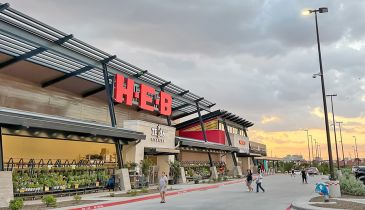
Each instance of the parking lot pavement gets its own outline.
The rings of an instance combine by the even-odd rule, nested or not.
[[[321,176],[309,177],[308,184],[301,184],[301,176],[292,177],[289,175],[273,175],[264,177],[263,186],[265,189],[265,193],[248,192],[246,187],[243,182],[229,185],[222,185],[209,189],[203,189],[196,191],[175,194],[167,197],[167,203],[161,204],[158,196],[152,196],[148,199],[141,199],[133,203],[126,202],[120,205],[111,206],[102,209],[115,210],[129,209],[142,210],[162,210],[166,209],[170,210],[203,209],[220,210],[232,208],[239,209],[277,210],[286,209],[294,200],[307,199],[313,192],[315,188],[315,184],[322,178]]]

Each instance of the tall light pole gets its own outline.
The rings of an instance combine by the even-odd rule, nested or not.
[[[318,50],[319,60],[320,73],[318,74],[313,75],[313,77],[320,76],[321,78],[322,97],[323,101],[324,114],[326,130],[327,143],[329,162],[330,176],[330,180],[335,180],[335,179],[332,154],[331,142],[329,129],[328,116],[327,106],[325,89],[324,78],[323,68],[322,63],[321,52],[319,34],[318,26],[317,13],[326,13],[328,12],[328,8],[323,7],[315,10],[308,10],[307,13],[308,14],[314,13],[315,15],[316,32],[317,40],[317,46]]]
[[[355,156],[357,160],[358,165],[357,163],[358,166],[359,164],[359,159],[358,152],[357,141],[356,136],[353,136],[353,137],[355,141],[355,149],[354,147],[355,151]]]
[[[312,165],[313,163],[314,158],[313,147],[313,140],[312,135],[309,135],[311,139],[311,148],[312,154],[311,152],[312,156]]]
[[[319,149],[320,159],[322,159],[321,150],[321,145],[319,145]]]
[[[340,140],[342,149],[342,153],[343,157],[344,167],[346,166],[344,153],[343,142],[342,136],[341,125],[343,122],[337,122],[339,127],[340,135]]]
[[[309,157],[310,167],[312,165],[311,162],[311,155],[310,151],[309,138],[309,133],[308,132],[310,131],[307,130],[303,130],[306,131],[307,135],[308,149]]]
[[[336,156],[337,158],[337,169],[340,170],[339,159],[338,152],[337,137],[336,132],[335,117],[333,105],[333,97],[337,96],[337,94],[328,94],[330,95],[326,95],[331,98],[331,102],[332,114],[333,126],[335,141]]]
[[[314,139],[315,145],[315,150],[316,148],[315,153],[315,159],[317,159],[317,154],[318,156],[317,152],[318,154],[318,148],[316,139]]]

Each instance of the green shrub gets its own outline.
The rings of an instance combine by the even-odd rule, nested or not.
[[[76,194],[77,195],[73,195],[75,196],[73,197],[75,202],[77,203],[81,201],[82,197],[81,196]]]
[[[110,197],[115,197],[115,193],[110,193]]]
[[[52,195],[46,195],[42,197],[42,202],[48,207],[56,207],[56,205],[57,199]]]
[[[126,193],[131,196],[136,196],[138,193],[139,192],[135,190],[131,190]]]
[[[228,179],[227,175],[226,177],[225,175],[223,178],[223,181],[227,181]]]
[[[19,198],[15,198],[15,199],[10,201],[9,206],[10,209],[13,210],[18,210],[23,208],[24,204],[23,199]]]
[[[365,196],[365,188],[362,182],[356,179],[353,175],[349,174],[344,174],[340,180],[341,193],[351,195],[358,196]]]
[[[141,193],[148,193],[149,191],[149,189],[147,188],[142,188],[141,191]]]
[[[222,177],[220,175],[217,180],[218,182],[222,182]]]

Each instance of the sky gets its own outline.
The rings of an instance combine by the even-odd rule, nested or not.
[[[318,16],[325,84],[327,94],[338,94],[333,98],[334,106],[335,120],[342,122],[342,138],[346,157],[354,157],[354,135],[357,140],[359,156],[365,158],[365,69],[365,29],[362,24],[365,17],[365,1],[351,0],[319,0],[315,1],[301,0],[186,0],[182,1],[172,0],[106,0],[102,1],[90,0],[61,0],[55,1],[33,0],[8,0],[12,7],[78,38],[111,54],[115,54],[120,58],[191,91],[217,104],[213,109],[225,109],[255,123],[249,130],[249,139],[267,144],[269,155],[280,157],[290,154],[301,154],[308,159],[308,150],[306,128],[321,147],[322,157],[328,158],[320,78],[311,78],[319,69],[314,15],[306,16],[301,15],[303,10],[328,6],[329,12]],[[327,100],[329,111],[329,119],[332,119],[330,100]],[[330,127],[332,144],[334,141],[333,127]],[[338,141],[341,136],[336,126]],[[339,154],[342,158],[341,147],[339,143]]]

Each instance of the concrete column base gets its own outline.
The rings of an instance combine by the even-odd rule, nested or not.
[[[179,183],[185,183],[188,181],[186,179],[184,167],[180,167],[180,174]]]
[[[131,185],[130,181],[129,172],[127,168],[123,168],[115,171],[116,178],[116,182],[119,183],[119,190],[123,191],[127,191],[131,190]]]
[[[212,166],[211,168],[210,166],[211,175],[211,179],[218,179],[218,173],[216,167],[217,166]]]
[[[331,181],[327,182],[329,191],[329,197],[332,198],[340,198],[341,196],[340,185],[339,181],[335,180],[337,181]]]
[[[0,193],[0,208],[3,207],[8,207],[11,200],[14,199],[13,194],[13,189],[12,176],[12,172],[10,171],[0,171]]]
[[[233,175],[235,178],[240,177],[242,177],[242,172],[241,167],[238,166],[234,166],[233,171]]]

